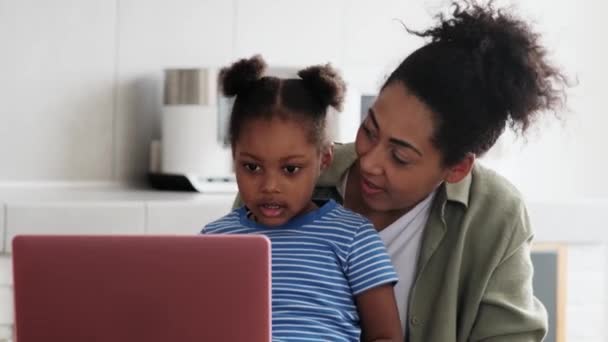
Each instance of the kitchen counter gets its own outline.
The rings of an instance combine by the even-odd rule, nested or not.
[[[0,252],[11,253],[10,241],[16,234],[196,234],[206,223],[222,216],[230,210],[235,193],[207,193],[160,191],[147,188],[102,183],[100,184],[38,185],[0,186]],[[536,236],[535,241],[581,243],[608,242],[608,199],[570,199],[566,200],[544,199],[531,199],[526,202]]]
[[[0,186],[0,253],[11,253],[10,242],[15,235],[20,234],[197,234],[206,223],[222,216],[230,210],[235,193],[207,193],[160,191],[147,188],[141,188],[115,184],[73,184],[65,186],[45,185]]]

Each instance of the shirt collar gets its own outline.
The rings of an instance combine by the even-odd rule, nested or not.
[[[445,187],[447,200],[461,203],[466,207],[468,207],[470,190],[472,182],[472,175],[473,169],[467,176],[460,181],[456,183],[446,183]]]

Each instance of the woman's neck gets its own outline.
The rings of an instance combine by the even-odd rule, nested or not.
[[[363,199],[360,187],[360,175],[358,165],[354,164],[351,168],[347,179],[344,203],[345,207],[364,216],[370,220],[378,232],[381,231],[397,220],[407,212],[409,208],[400,210],[382,211],[375,210],[367,205]]]

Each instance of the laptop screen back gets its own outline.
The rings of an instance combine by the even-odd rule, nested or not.
[[[18,236],[13,241],[16,335],[19,342],[57,341],[101,341],[106,342],[159,341],[230,341],[265,342],[271,339],[270,266],[270,242],[263,236],[220,236]]]

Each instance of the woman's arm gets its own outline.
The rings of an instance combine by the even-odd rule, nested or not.
[[[395,298],[392,284],[386,284],[365,291],[356,296],[356,303],[360,317],[362,333],[361,341],[381,341],[402,342],[404,339]]]
[[[548,324],[546,310],[537,298],[533,294],[532,284],[533,268],[530,253],[532,235],[525,208],[514,228],[506,254],[491,276],[479,306],[476,321],[470,336],[470,341],[513,342],[531,342],[542,341],[547,331]]]

